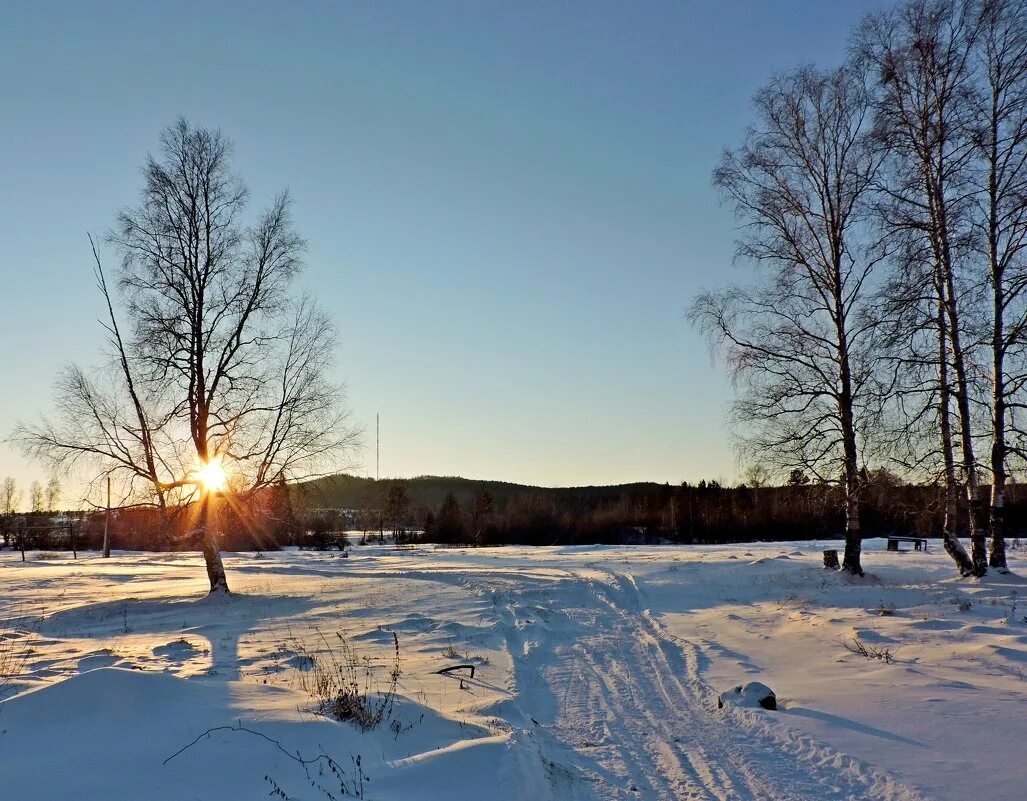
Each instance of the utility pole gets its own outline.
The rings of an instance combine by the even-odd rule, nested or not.
[[[109,535],[111,511],[111,479],[109,475],[107,477],[107,499],[105,521],[102,558],[110,558],[110,546]]]
[[[379,526],[379,543],[384,542],[384,523],[383,516],[384,512],[383,507],[384,499],[378,485],[380,480],[380,414],[376,412],[376,484],[375,491],[377,495]]]

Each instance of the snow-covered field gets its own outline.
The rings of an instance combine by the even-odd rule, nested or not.
[[[1011,553],[1014,575],[959,582],[944,552],[887,554],[881,541],[868,541],[864,564],[873,577],[857,582],[821,568],[820,546],[812,543],[695,547],[617,547],[462,549],[361,547],[346,560],[334,553],[289,552],[227,556],[232,598],[206,598],[202,558],[192,554],[125,554],[41,559],[0,552],[0,662],[10,674],[0,712],[0,797],[7,801],[158,800],[250,801],[266,797],[319,800],[362,791],[366,799],[409,801],[480,799],[974,799],[985,801],[1022,798],[1027,777],[1027,582],[1016,576],[1027,564],[1020,552]],[[371,688],[387,686],[397,635],[400,649],[399,697],[384,723],[370,732],[314,714],[307,652],[326,662],[344,641],[369,663]],[[717,708],[718,692],[754,679],[777,691],[779,710]],[[890,661],[853,654],[842,644],[854,640],[890,653]],[[459,663],[477,668],[442,674],[438,670]]]

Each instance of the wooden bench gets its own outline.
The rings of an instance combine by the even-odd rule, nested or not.
[[[887,551],[900,551],[899,545],[904,542],[913,543],[914,550],[927,552],[927,542],[926,538],[918,537],[894,536],[888,536],[887,541]]]

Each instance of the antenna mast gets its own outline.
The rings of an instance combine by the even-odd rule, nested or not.
[[[380,414],[376,412],[376,482],[379,481],[380,475]]]

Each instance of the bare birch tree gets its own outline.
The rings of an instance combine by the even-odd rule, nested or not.
[[[22,493],[18,490],[16,480],[12,477],[6,477],[0,487],[0,512],[8,517],[16,514],[21,503],[22,497]]]
[[[1027,380],[1027,265],[1024,260],[1027,255],[1027,5],[1021,0],[983,0],[980,10],[980,31],[977,41],[981,90],[976,140],[983,165],[981,180],[984,190],[978,197],[976,249],[986,262],[991,326],[984,336],[990,350],[991,428],[990,464],[992,473],[989,520],[991,533],[989,565],[999,570],[1006,570],[1004,504],[1010,454],[1024,455],[1023,447],[1010,441],[1011,434],[1022,442],[1022,426],[1016,420],[1027,407],[1022,397]]]
[[[958,437],[962,486],[967,500],[972,572],[980,576],[987,571],[986,536],[977,519],[979,472],[973,437],[975,423],[972,378],[972,341],[968,342],[967,292],[975,283],[970,275],[970,222],[975,193],[975,81],[973,51],[979,31],[979,16],[974,3],[957,0],[908,0],[893,11],[867,17],[857,34],[858,53],[879,76],[876,129],[892,160],[879,187],[887,200],[881,206],[889,235],[898,239],[921,237],[926,245],[936,310],[938,414],[947,496],[945,534],[946,548],[958,563],[962,562],[951,501],[955,483],[952,437]],[[955,430],[949,404],[955,405]]]
[[[228,590],[213,512],[217,486],[227,476],[226,502],[245,502],[248,497],[283,480],[310,478],[337,467],[355,443],[355,433],[346,421],[342,390],[327,380],[336,343],[332,323],[311,299],[292,292],[304,244],[293,228],[288,197],[283,193],[251,224],[244,221],[248,190],[230,168],[230,142],[220,131],[193,127],[182,118],[162,133],[160,156],[147,158],[140,204],[122,211],[108,240],[122,259],[116,287],[109,286],[94,242],[97,281],[106,304],[111,356],[99,379],[74,366],[59,376],[56,419],[21,427],[15,435],[27,452],[62,469],[85,464],[98,485],[109,475],[119,480],[125,498],[157,504],[166,519],[168,508],[199,501],[198,529],[212,592]]]
[[[59,511],[59,507],[61,499],[61,493],[62,491],[60,481],[56,476],[51,476],[48,480],[45,490],[45,505],[47,510],[52,511]]]
[[[22,493],[18,490],[16,480],[12,477],[6,477],[0,487],[0,515],[3,528],[2,534],[4,539],[4,545],[9,547],[11,533],[13,529],[15,517],[22,502]]]
[[[793,468],[812,473],[821,480],[841,484],[845,501],[845,548],[842,569],[861,576],[860,469],[862,400],[871,374],[867,356],[873,331],[862,310],[872,287],[871,274],[884,255],[866,236],[867,196],[881,161],[869,139],[871,101],[862,72],[850,66],[829,73],[804,68],[774,80],[755,97],[757,120],[739,150],[726,152],[713,180],[732,203],[745,231],[738,244],[738,256],[756,264],[760,278],[757,283],[699,296],[688,315],[722,351],[741,392],[734,413],[745,445],[783,469]]]
[[[34,480],[30,485],[29,494],[31,512],[36,513],[44,511],[44,491],[42,485],[38,480]]]

